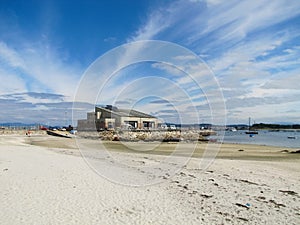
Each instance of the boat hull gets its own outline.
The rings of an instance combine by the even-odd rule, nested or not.
[[[244,133],[248,134],[258,134],[258,132],[256,131],[248,131]]]
[[[49,135],[61,137],[68,138],[72,138],[70,134],[69,136],[69,134],[65,132],[61,132],[57,131],[47,130],[47,134]]]

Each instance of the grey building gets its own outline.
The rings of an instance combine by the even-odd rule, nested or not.
[[[131,109],[119,109],[111,105],[107,105],[106,107],[95,107],[95,112],[91,112],[87,113],[87,119],[83,120],[78,120],[78,124],[77,129],[79,131],[88,131],[113,130],[117,128],[124,129],[156,129],[160,123],[159,119],[151,115]]]

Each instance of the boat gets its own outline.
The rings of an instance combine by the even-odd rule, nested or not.
[[[289,136],[286,138],[291,139],[296,139],[296,136]]]
[[[258,131],[252,130],[250,130],[251,124],[251,119],[249,116],[249,124],[248,128],[249,126],[248,131],[244,132],[247,134],[251,135],[258,134]]]
[[[258,131],[249,131],[251,130],[244,132],[247,134],[258,134]]]
[[[61,137],[68,138],[72,138],[72,135],[68,132],[62,131],[52,130],[48,130],[46,131],[48,135],[56,136]]]

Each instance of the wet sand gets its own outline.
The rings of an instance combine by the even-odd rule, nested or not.
[[[39,135],[24,139],[25,143],[37,146],[46,147],[55,151],[55,149],[73,149],[74,154],[79,151],[74,151],[81,147],[81,145],[86,145],[97,150],[101,148],[99,144],[100,143],[107,149],[105,150],[130,153],[162,155],[168,155],[172,153],[178,144],[179,143],[172,143],[156,142],[152,143],[146,142],[132,142],[106,141],[83,139],[69,139],[49,136],[45,135],[44,136]],[[216,157],[218,159],[232,159],[245,160],[268,161],[282,161],[300,159],[300,154],[289,154],[298,150],[299,149],[292,148],[245,144],[235,144],[223,143],[220,148]],[[201,158],[207,146],[207,142],[200,142],[196,143],[180,143],[183,147],[184,145],[195,147],[192,157],[195,158]],[[138,144],[141,151],[132,151],[131,146],[137,146]],[[156,149],[149,151],[141,149],[147,149],[147,147],[153,145]],[[212,142],[211,145],[215,145]]]

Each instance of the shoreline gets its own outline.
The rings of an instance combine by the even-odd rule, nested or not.
[[[69,154],[67,150],[71,150],[73,155],[78,151],[80,156],[79,146],[84,147],[86,142],[92,149],[99,150],[103,149],[114,152],[120,152],[137,154],[158,155],[166,156],[172,154],[177,145],[179,145],[184,148],[186,146],[189,148],[196,146],[191,157],[196,158],[201,158],[203,155],[207,147],[221,146],[216,156],[216,159],[248,160],[265,161],[278,161],[289,160],[291,161],[300,159],[300,154],[293,154],[292,152],[298,151],[298,148],[292,148],[278,147],[263,145],[246,144],[226,143],[207,143],[197,142],[193,143],[189,142],[170,143],[160,142],[133,142],[111,141],[95,140],[80,138],[64,139],[66,138],[55,137],[44,135],[46,136],[40,136],[24,137],[24,140],[27,144],[37,146],[46,147],[50,149],[59,151],[59,149],[63,149],[63,152]],[[132,150],[139,147],[142,151]],[[184,151],[181,155],[180,151],[178,155],[185,156]],[[149,149],[144,151],[143,149]]]
[[[248,145],[263,146],[279,148],[292,149],[296,150],[300,148],[300,146],[296,147],[280,146],[275,144],[249,143],[244,143],[244,140],[238,141],[230,141],[225,140],[219,141],[214,138],[210,139],[206,139],[206,137],[203,137],[198,140],[196,140],[194,136],[196,134],[188,132],[184,135],[192,139],[187,139],[179,140],[180,138],[176,136],[177,131],[170,131],[175,132],[173,135],[176,140],[175,142],[183,143],[187,143],[194,142],[203,143],[207,142],[211,143],[215,142],[219,144],[227,144]],[[99,135],[99,133],[95,132],[85,132],[74,135],[69,135],[76,139],[78,138],[82,139],[97,140],[101,140],[103,142],[111,141],[112,143],[117,142],[143,142],[147,143],[160,142],[164,142],[168,143],[169,142],[162,139],[160,140],[151,140],[149,137],[144,139],[137,139],[138,137],[134,137],[127,139],[129,140],[124,139],[118,140],[119,139],[114,140],[112,132],[108,132],[103,136]],[[26,137],[27,130],[0,130],[0,136],[18,136],[22,137],[22,136]],[[31,130],[30,136],[34,137],[39,136],[50,136],[43,130]],[[130,136],[130,131],[126,136]],[[213,134],[211,137],[215,137]],[[111,133],[110,135],[107,133]],[[173,140],[168,141],[171,142]]]
[[[213,138],[212,140],[204,141],[198,140],[200,141],[190,140],[184,140],[177,143],[190,143],[192,142],[197,143],[201,143],[205,144],[207,142],[212,143],[236,145],[246,145],[253,146],[272,147],[277,148],[296,149],[300,149],[300,147],[292,147],[280,146],[264,144],[256,143],[258,144],[252,143],[243,143],[226,141],[216,142]],[[118,141],[110,140],[101,140],[101,139],[97,137],[91,138],[93,137],[81,137],[78,135],[74,135],[73,134],[72,139],[78,139],[95,140],[103,142],[114,143],[122,142],[135,143],[143,142],[144,143],[151,143],[164,142],[162,141],[145,141],[141,140],[137,141],[123,140]],[[0,133],[0,138],[3,137],[18,137],[23,138],[21,137],[27,138],[26,131],[21,131],[23,132],[4,133]],[[30,137],[52,137],[45,132],[47,131],[32,131]],[[171,140],[169,143],[173,143]],[[173,142],[176,143],[178,142]]]

